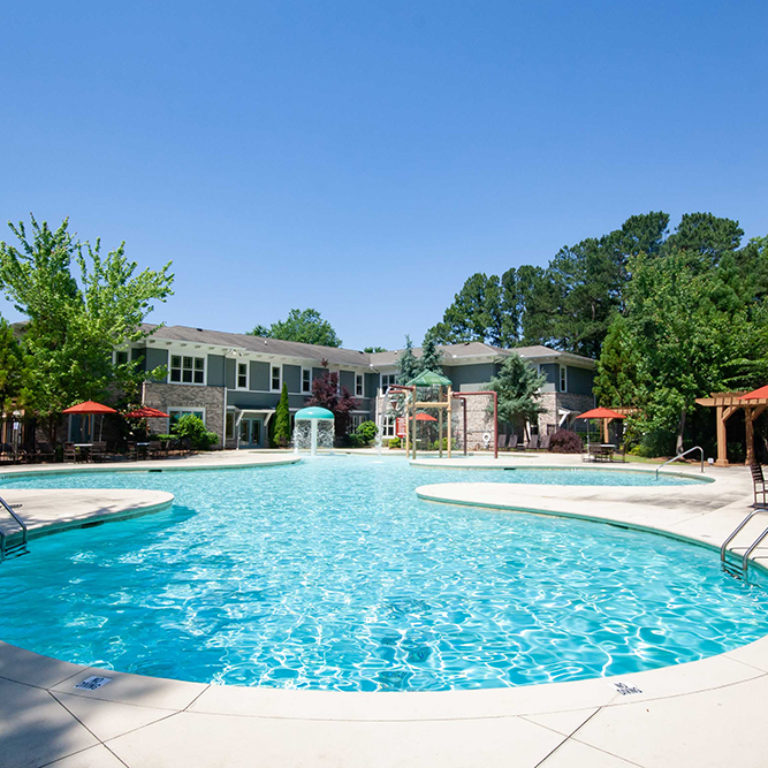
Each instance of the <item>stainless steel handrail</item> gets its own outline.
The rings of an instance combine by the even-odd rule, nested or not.
[[[756,514],[763,512],[768,512],[768,509],[760,508],[750,511],[746,516],[726,539],[721,546],[720,551],[720,555],[721,563],[725,563],[726,559],[726,553],[727,547],[739,533]]]
[[[746,551],[743,556],[742,561],[742,576],[746,579],[748,571],[748,562],[749,558],[752,553],[768,534],[768,526],[761,533],[754,541]]]
[[[22,540],[19,545],[26,548],[28,531],[27,530],[27,526],[19,516],[14,511],[8,503],[0,496],[0,504],[10,515],[16,523],[20,526],[22,533]],[[8,536],[0,531],[0,562],[4,558],[6,551],[6,544]]]
[[[701,472],[704,473],[704,452],[702,446],[695,446],[683,452],[668,460],[656,469],[655,476],[658,480],[658,475],[660,470],[667,465],[679,459],[696,450],[699,450],[701,454]]]

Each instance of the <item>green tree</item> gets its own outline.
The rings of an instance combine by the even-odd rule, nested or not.
[[[725,249],[713,260],[713,250],[705,247],[675,248],[667,246],[663,255],[654,258],[642,254],[630,260],[632,279],[627,290],[627,317],[613,323],[599,366],[598,385],[602,401],[609,395],[619,405],[636,405],[641,413],[632,419],[643,433],[644,451],[657,455],[682,450],[687,420],[694,411],[695,399],[714,391],[723,391],[756,383],[766,372],[765,347],[765,301],[753,299],[753,287],[743,280],[736,254]]]
[[[30,237],[23,223],[9,225],[20,246],[0,242],[0,286],[8,298],[28,319],[21,342],[24,367],[23,399],[26,405],[47,421],[50,441],[55,442],[56,425],[63,409],[81,400],[106,398],[117,386],[130,395],[145,376],[130,363],[115,365],[112,360],[112,349],[140,340],[152,332],[142,328],[143,319],[152,309],[154,300],[163,301],[171,292],[172,276],[169,263],[158,271],[146,269],[135,275],[137,264],[126,259],[123,245],[103,256],[100,243],[79,242],[69,233],[67,219],[55,231],[32,217]]]
[[[400,385],[404,384],[413,379],[419,373],[419,364],[413,352],[413,345],[410,336],[406,335],[406,345],[404,349],[400,354],[398,358],[398,369],[397,380]]]
[[[6,410],[18,403],[22,387],[22,354],[20,345],[15,336],[12,328],[4,318],[0,318],[0,408]]]
[[[453,303],[445,310],[442,322],[430,329],[439,343],[459,343],[473,341],[493,341],[497,344],[501,333],[501,290],[498,277],[494,275],[488,276],[483,273],[475,273],[467,279],[459,293],[455,294]]]
[[[328,321],[324,320],[316,309],[309,308],[304,310],[291,309],[286,320],[273,323],[267,331],[264,326],[258,325],[250,332],[252,335],[265,336],[278,339],[334,347],[340,347],[342,343]]]
[[[290,416],[287,385],[284,381],[282,386],[281,395],[275,411],[275,422],[273,434],[273,439],[276,446],[283,448],[289,445],[291,436],[290,423]]]
[[[386,348],[379,346],[367,346],[363,348],[363,352],[368,353],[376,353],[383,352],[387,351]]]
[[[443,374],[441,365],[442,355],[438,348],[434,331],[431,329],[426,332],[423,343],[421,357],[417,362],[417,374],[423,371],[431,371]]]
[[[498,373],[486,387],[498,393],[498,415],[500,420],[514,424],[516,429],[525,429],[526,422],[535,421],[543,409],[539,401],[541,395],[540,390],[546,379],[544,375],[540,374],[517,354],[510,354],[504,361]]]

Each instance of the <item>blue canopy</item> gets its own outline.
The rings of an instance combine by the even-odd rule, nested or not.
[[[314,407],[309,407],[298,410],[295,415],[295,420],[304,420],[321,419],[332,420],[335,418],[333,413],[325,408],[313,406]]]

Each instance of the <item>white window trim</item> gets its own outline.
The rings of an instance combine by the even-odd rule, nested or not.
[[[559,377],[558,383],[560,392],[568,392],[568,375],[567,366],[561,364],[558,371]]]
[[[127,362],[131,361],[131,349],[117,349],[112,352],[112,359],[113,365],[118,365],[117,358],[118,354],[127,354]]]
[[[172,406],[167,408],[167,411],[169,415],[169,428],[173,421],[173,414],[178,412],[182,414],[192,412],[203,412],[202,420],[205,425],[206,423],[206,410],[205,406]]]
[[[196,354],[169,352],[168,357],[168,366],[167,383],[175,385],[188,386],[206,386],[207,378],[207,354],[200,355]],[[196,382],[172,381],[171,377],[172,373],[172,357],[182,357],[182,376],[183,374],[183,357],[189,357],[193,359],[203,359],[203,382]],[[195,370],[193,365],[193,375]]]
[[[237,360],[235,362],[235,389],[241,391],[250,389],[250,363],[247,361],[244,362]],[[244,387],[239,386],[239,365],[245,365],[245,371],[246,383]]]
[[[312,376],[312,368],[301,367],[300,384],[300,394],[311,394],[312,390],[313,377]],[[306,390],[304,390],[304,376],[305,372],[309,374],[309,388]]]
[[[271,363],[270,366],[269,377],[270,375],[270,392],[280,392],[282,388],[283,378],[283,368],[282,364],[277,364]],[[273,385],[273,372],[276,367],[279,371],[279,385],[276,389]]]
[[[354,385],[355,389],[355,397],[365,397],[365,381],[364,374],[360,373],[355,373]],[[360,390],[358,393],[358,379],[360,384]]]

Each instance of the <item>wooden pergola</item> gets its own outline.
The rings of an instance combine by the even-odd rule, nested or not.
[[[740,399],[746,392],[713,393],[707,398],[698,398],[695,402],[700,405],[707,407],[716,407],[716,413],[717,459],[715,463],[719,466],[728,466],[726,447],[726,423],[729,418],[742,408],[744,412],[746,448],[745,464],[749,465],[755,462],[754,445],[754,421],[768,406],[768,398],[744,400]]]

